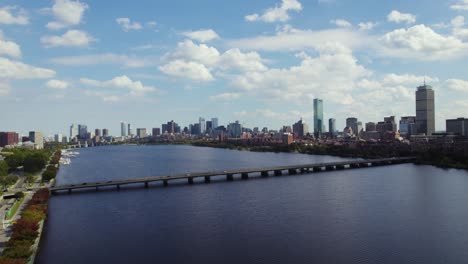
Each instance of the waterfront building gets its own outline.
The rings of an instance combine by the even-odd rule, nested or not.
[[[138,138],[141,138],[139,139],[147,137],[147,132],[146,128],[137,128],[137,134],[136,134]]]
[[[309,132],[309,129],[307,124],[302,121],[304,120],[300,119],[298,122],[293,125],[293,130],[294,136],[298,138],[302,138],[306,136]]]
[[[127,128],[127,135],[129,136],[133,136],[134,133],[133,132],[132,127],[130,123],[128,123]]]
[[[358,125],[358,119],[354,117],[351,117],[346,119],[346,127],[351,128],[351,131],[349,130],[346,131],[353,133],[351,134],[357,135],[359,134]]]
[[[317,137],[323,133],[323,125],[324,127],[323,118],[323,100],[317,98],[313,100],[314,120],[314,133],[316,137]]]
[[[294,139],[294,138],[293,134],[289,133],[283,133],[282,138],[283,145],[284,144],[289,145],[293,143]]]
[[[468,119],[464,118],[459,118],[455,119],[450,119],[446,120],[446,132],[448,133],[452,133],[463,136],[468,137]]]
[[[54,142],[61,143],[63,139],[63,138],[62,134],[55,134],[54,137]]]
[[[72,124],[70,127],[70,134],[69,132],[70,139],[72,139],[78,136],[79,135],[79,131],[78,126],[77,124]]]
[[[240,138],[240,137],[242,134],[242,125],[238,122],[240,121],[235,121],[237,122],[231,123],[229,124],[227,128],[227,132],[229,136],[229,137],[234,138]]]
[[[212,125],[213,130],[217,128],[219,126],[218,119],[219,118],[213,118],[211,119]]]
[[[336,119],[332,118],[330,118],[329,121],[329,133],[333,135],[336,135]]]
[[[203,117],[199,117],[199,124],[200,130],[200,134],[205,134],[206,132],[206,126],[205,119]]]
[[[101,137],[102,136],[101,129],[95,129],[95,136],[97,136]]]
[[[121,122],[121,137],[126,137],[127,135],[127,123],[125,122]]]
[[[434,91],[431,86],[425,84],[417,88],[416,95],[416,124],[418,134],[432,135],[435,131],[435,112]]]
[[[61,143],[62,142],[64,144],[70,143],[69,142],[68,137],[67,136],[63,136],[62,139]]]
[[[212,130],[213,132],[212,122],[213,121],[206,121],[206,133],[211,134]]]
[[[388,132],[395,132],[397,131],[397,127],[394,116],[389,116],[391,117],[385,117],[383,122],[378,122],[376,126],[376,131],[379,132],[383,133]]]
[[[152,136],[155,137],[160,135],[161,133],[161,132],[160,128],[152,128]]]
[[[30,131],[29,133],[29,137],[30,141],[34,143],[36,149],[43,149],[44,147],[44,138],[42,132],[36,131]]]
[[[86,138],[87,132],[88,134],[87,126],[82,124],[79,124],[78,127],[78,136],[81,140],[82,139]]]
[[[19,137],[18,133],[14,132],[0,132],[0,147],[11,146],[15,145],[19,143]]]
[[[102,130],[102,136],[105,137],[109,137],[109,130],[105,128]]]
[[[404,116],[406,117],[401,117],[399,124],[399,127],[400,135],[408,138],[412,136],[410,135],[417,134],[416,123],[416,116]]]
[[[372,122],[369,122],[365,124],[365,131],[368,132],[375,132],[376,130],[376,123]]]
[[[166,133],[172,134],[176,133],[176,128],[179,126],[172,120],[168,122],[166,123],[168,124],[163,124],[162,129],[163,127],[162,132],[164,133],[168,132]]]

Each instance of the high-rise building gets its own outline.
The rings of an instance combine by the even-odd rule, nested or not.
[[[468,137],[468,119],[464,118],[459,118],[455,119],[452,119],[446,120],[446,132],[448,133],[452,133],[463,136]]]
[[[200,130],[200,134],[205,134],[206,132],[206,126],[205,119],[201,117],[199,119]]]
[[[35,143],[35,148],[38,149],[43,149],[44,145],[44,141],[43,134],[40,132],[36,131],[32,131],[30,132],[29,133],[29,138],[31,142]]]
[[[78,136],[79,135],[79,131],[78,126],[77,124],[72,124],[70,127],[70,139],[72,139]]]
[[[128,135],[127,132],[127,123],[125,122],[121,122],[121,135],[122,137],[126,137]]]
[[[109,130],[104,128],[102,132],[103,132],[102,136],[105,137],[109,137]]]
[[[19,137],[18,133],[12,132],[0,132],[0,147],[4,147],[8,145],[10,146],[15,145],[18,143],[19,143]]]
[[[352,129],[352,133],[355,135],[357,135],[359,134],[358,123],[358,119],[354,117],[351,117],[346,119],[346,127],[348,127]]]
[[[394,116],[389,116],[391,117],[384,117],[384,121],[382,122],[378,122],[376,126],[376,131],[383,133],[388,132],[395,132],[397,131],[397,127]]]
[[[79,124],[78,127],[78,136],[81,140],[82,139],[86,138],[87,132],[88,134],[87,126],[82,124]]]
[[[132,127],[130,123],[128,123],[127,128],[128,126],[127,132],[128,136],[133,136],[134,133],[133,132]]]
[[[55,134],[54,137],[54,142],[61,143],[63,139],[63,138],[62,134]]]
[[[102,136],[101,131],[101,129],[95,129],[95,136],[97,136],[101,137]]]
[[[213,130],[212,121],[206,121],[206,129],[207,133],[211,132]]]
[[[420,134],[432,135],[435,131],[435,104],[434,91],[431,86],[425,84],[417,88],[416,95],[416,122],[417,132]]]
[[[414,116],[407,116],[405,117],[401,117],[399,124],[400,135],[405,136],[409,137],[414,134],[417,134],[416,127],[416,117]]]
[[[212,125],[213,130],[217,128],[219,126],[218,122],[218,118],[213,118],[211,119]]]
[[[233,138],[240,138],[240,137],[242,134],[242,126],[239,122],[239,121],[234,122],[236,123],[230,123],[227,128],[228,135]]]
[[[365,124],[365,131],[368,132],[375,132],[376,130],[376,123],[372,122],[369,122]]]
[[[152,135],[153,137],[158,136],[162,133],[161,132],[160,128],[152,128]]]
[[[321,135],[323,132],[323,124],[324,126],[323,119],[323,100],[317,98],[313,100],[314,116],[314,134],[317,136]]]
[[[147,136],[147,132],[146,128],[137,128],[137,137],[141,139],[142,138],[148,137]]]
[[[336,120],[334,118],[330,118],[329,121],[329,133],[335,135],[337,130],[336,129]]]
[[[300,138],[304,137],[309,133],[309,129],[307,124],[303,122],[303,120],[302,119],[297,122],[298,123],[293,124],[293,130],[294,136]]]

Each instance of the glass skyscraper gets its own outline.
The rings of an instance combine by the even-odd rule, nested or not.
[[[435,131],[435,110],[434,95],[434,91],[431,86],[425,84],[417,88],[416,95],[416,122],[417,132],[421,134],[432,135]]]
[[[319,99],[315,99],[313,100],[314,114],[314,133],[316,136],[322,134],[323,132],[323,124],[324,126],[323,119],[323,100]]]

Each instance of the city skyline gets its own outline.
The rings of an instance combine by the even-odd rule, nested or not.
[[[313,125],[312,99],[317,97],[325,101],[323,121],[335,118],[338,130],[349,116],[355,116],[364,122],[375,122],[386,116],[414,116],[414,89],[426,80],[434,89],[436,106],[435,131],[445,130],[445,120],[465,116],[468,99],[468,83],[464,72],[468,50],[465,21],[468,6],[464,1],[451,0],[436,2],[427,0],[401,3],[378,3],[368,0],[352,1],[311,1],[283,0],[242,3],[206,0],[195,2],[178,0],[164,3],[140,1],[146,8],[121,2],[115,4],[111,10],[102,2],[60,0],[39,2],[5,0],[0,6],[0,69],[9,69],[0,74],[0,104],[9,112],[1,114],[0,131],[10,130],[25,134],[32,130],[42,130],[45,135],[57,133],[68,134],[69,123],[82,123],[94,128],[107,127],[117,135],[120,120],[128,120],[135,127],[155,127],[171,118],[182,124],[192,124],[196,118],[215,115],[225,124],[239,120],[249,127],[257,126],[278,128],[285,124],[292,124],[302,117],[307,124]]]

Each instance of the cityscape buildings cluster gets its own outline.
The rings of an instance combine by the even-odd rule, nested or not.
[[[442,134],[435,132],[435,95],[432,87],[425,84],[418,87],[415,93],[415,116],[402,116],[398,125],[395,116],[384,117],[383,121],[362,123],[357,117],[348,117],[343,131],[338,131],[335,117],[328,119],[328,133],[326,129],[324,119],[324,101],[317,98],[313,100],[313,133],[309,132],[309,127],[302,118],[291,126],[286,124],[278,130],[272,130],[265,127],[260,130],[259,127],[249,128],[244,127],[239,121],[229,123],[225,126],[219,124],[219,120],[215,117],[208,120],[199,116],[198,121],[183,128],[173,120],[167,122],[158,127],[153,127],[150,131],[145,128],[139,128],[133,129],[131,123],[123,121],[120,124],[120,135],[112,136],[107,128],[97,128],[93,131],[88,131],[87,125],[81,124],[71,124],[68,137],[59,133],[45,139],[40,131],[31,131],[28,136],[21,137],[15,132],[0,132],[0,147],[20,145],[25,147],[34,148],[43,148],[45,142],[88,144],[103,144],[115,142],[120,142],[131,139],[160,138],[164,139],[172,137],[183,139],[216,139],[220,140],[233,139],[249,139],[259,141],[269,141],[290,144],[295,141],[330,139],[341,140],[385,141],[404,140],[408,142]],[[468,137],[468,119],[464,118],[446,119],[446,134]]]

